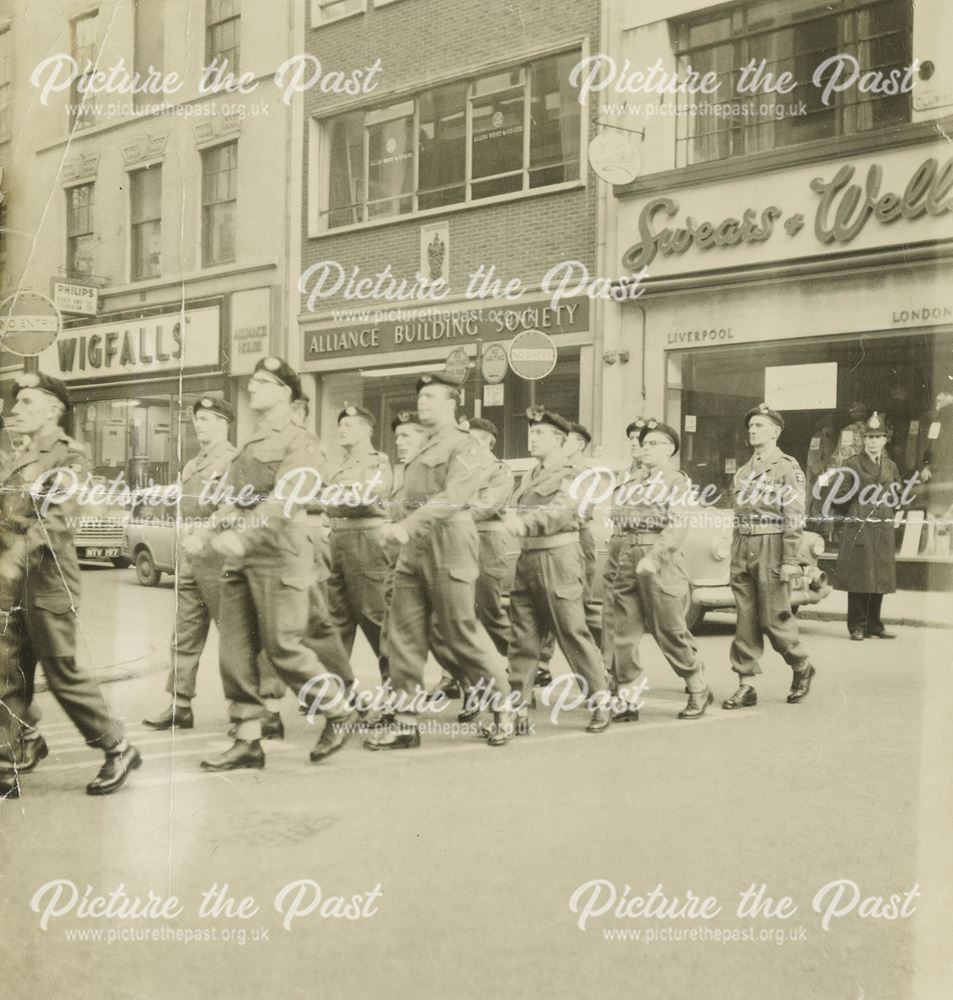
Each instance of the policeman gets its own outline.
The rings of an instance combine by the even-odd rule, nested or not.
[[[111,716],[97,683],[75,663],[76,621],[80,576],[72,529],[77,510],[75,492],[88,476],[88,461],[83,447],[64,433],[60,423],[70,404],[67,388],[60,380],[33,371],[18,376],[14,406],[6,426],[11,433],[23,436],[23,444],[0,471],[0,514],[8,543],[0,556],[0,579],[15,590],[14,627],[18,642],[17,655],[0,664],[0,747],[12,750],[1,763],[3,791],[18,795],[18,771],[31,769],[46,752],[42,738],[24,741],[19,719],[29,716],[37,662],[41,662],[50,690],[88,744],[104,750],[107,757],[97,777],[85,787],[90,796],[114,793],[141,762],[139,752],[126,740],[122,723]]]
[[[794,458],[780,451],[776,443],[785,425],[781,414],[762,403],[746,413],[745,422],[754,455],[736,472],[734,480],[734,526],[730,574],[737,612],[736,634],[730,650],[731,667],[739,676],[739,689],[722,704],[724,709],[739,709],[757,704],[756,690],[748,681],[761,671],[759,661],[764,649],[762,633],[766,633],[773,647],[793,669],[793,679],[787,702],[798,703],[808,695],[815,670],[799,638],[790,603],[790,581],[802,572],[797,557],[803,530],[804,506],[804,474]]]
[[[860,453],[863,448],[863,441],[865,422],[868,412],[867,405],[860,401],[854,401],[849,404],[848,410],[850,417],[850,421],[840,432],[837,445],[830,459],[831,463],[839,466],[848,459]]]
[[[510,598],[511,630],[509,653],[509,677],[519,705],[518,732],[528,731],[526,716],[541,645],[548,629],[552,631],[593,709],[587,732],[602,732],[611,722],[606,675],[601,656],[587,627],[582,600],[585,587],[585,570],[578,532],[584,519],[568,492],[576,471],[562,449],[571,425],[564,417],[540,407],[531,407],[527,412],[530,454],[538,461],[525,475],[513,494],[504,521],[508,530],[522,541]],[[490,736],[491,745],[507,737],[499,730]]]
[[[476,499],[485,475],[478,444],[456,424],[455,413],[460,394],[460,382],[445,371],[422,376],[417,382],[419,419],[427,430],[427,440],[405,468],[402,519],[380,529],[381,543],[400,550],[396,565],[388,631],[391,680],[398,699],[395,725],[364,742],[369,750],[389,750],[420,746],[420,733],[416,726],[415,699],[426,696],[422,684],[427,654],[435,629],[453,652],[455,661],[471,688],[480,685],[494,703],[498,723],[512,732],[512,716],[506,700],[510,690],[502,660],[498,665],[481,647],[475,609],[475,582],[479,572],[477,531],[469,507]]]
[[[338,437],[343,453],[342,461],[326,481],[325,488],[330,498],[323,508],[330,518],[331,571],[327,586],[333,623],[339,631],[348,654],[352,651],[357,628],[360,627],[379,662],[382,678],[387,671],[380,659],[380,632],[384,614],[383,585],[388,566],[386,557],[376,539],[376,532],[385,523],[383,501],[391,492],[392,473],[388,456],[374,449],[371,440],[376,420],[370,411],[356,404],[346,403],[337,418]]]
[[[893,508],[880,502],[892,495],[898,496],[903,490],[899,468],[885,452],[888,436],[888,429],[883,415],[875,411],[866,422],[863,441],[864,451],[841,464],[852,487],[850,499],[834,507],[844,518],[844,527],[838,551],[835,586],[848,592],[847,627],[851,640],[860,641],[866,638],[894,639],[896,635],[884,627],[881,617],[883,595],[896,591],[896,533]]]
[[[500,655],[507,656],[510,622],[503,606],[503,584],[507,569],[507,538],[501,518],[514,487],[514,478],[508,467],[492,453],[498,436],[497,426],[487,419],[475,417],[468,420],[469,433],[479,446],[485,472],[485,481],[471,507],[479,538],[479,574],[476,585],[476,608],[478,617]]]
[[[302,396],[299,378],[284,360],[270,356],[258,361],[248,382],[249,407],[258,417],[257,426],[232,463],[228,479],[235,498],[210,517],[208,527],[187,537],[182,544],[191,555],[208,546],[225,556],[220,598],[220,665],[235,731],[235,743],[218,757],[201,762],[203,769],[215,771],[264,767],[265,759],[260,745],[263,708],[259,695],[260,682],[259,653],[264,651],[279,676],[299,691],[299,699],[326,716],[326,724],[310,756],[320,760],[339,749],[347,739],[353,715],[341,690],[323,683],[329,679],[313,649],[303,643],[308,624],[311,587],[314,582],[314,550],[308,538],[304,502],[312,496],[320,475],[321,448],[317,439],[293,422],[291,400]],[[331,646],[321,657],[332,671],[348,673],[349,665],[336,666]]]
[[[144,719],[143,724],[152,729],[165,730],[175,727],[190,729],[195,724],[190,702],[195,696],[199,661],[207,640],[211,622],[218,620],[218,594],[224,558],[209,550],[191,559],[180,552],[177,573],[175,624],[171,641],[172,662],[165,690],[172,696],[172,704],[155,717]],[[179,529],[184,536],[215,510],[210,498],[228,469],[237,450],[228,440],[229,427],[234,422],[234,411],[226,400],[204,395],[193,404],[193,424],[200,450],[182,469],[179,509]]]
[[[626,721],[638,720],[637,695],[643,673],[637,650],[644,632],[651,632],[674,672],[685,681],[690,696],[686,708],[677,716],[681,719],[696,719],[702,716],[714,698],[705,681],[703,664],[695,642],[685,622],[684,607],[690,586],[681,548],[689,527],[686,515],[691,484],[687,476],[673,467],[670,461],[679,449],[679,434],[671,427],[653,418],[643,422],[638,433],[644,458],[639,471],[615,492],[610,518],[620,538],[611,576],[606,579],[607,620],[612,623],[611,634],[606,639],[611,674],[623,703],[616,718]]]

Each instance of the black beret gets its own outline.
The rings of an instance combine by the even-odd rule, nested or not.
[[[303,396],[300,378],[287,362],[280,358],[273,356],[268,356],[258,360],[252,372],[264,371],[273,376],[292,390],[292,401]]]
[[[646,425],[646,419],[642,417],[638,417],[627,425],[625,433],[627,438],[628,438],[634,433],[638,434]]]
[[[572,428],[572,424],[568,420],[557,413],[549,411],[542,407],[537,406],[528,408],[526,414],[530,425],[547,424],[553,427],[565,435],[569,434]]]
[[[645,420],[639,430],[638,438],[641,445],[644,441],[645,437],[651,432],[656,431],[668,437],[674,445],[674,453],[678,452],[680,445],[679,434],[674,428],[653,418]]]
[[[213,396],[202,396],[193,405],[193,413],[196,414],[201,410],[214,413],[222,417],[228,421],[233,422],[235,418],[234,410],[228,402],[223,399]]]
[[[494,423],[483,418],[477,417],[469,418],[469,430],[480,430],[491,434],[494,438],[498,438],[498,429]]]
[[[784,420],[780,413],[772,409],[765,403],[760,403],[745,414],[744,421],[746,428],[754,416],[763,416],[770,420],[783,430],[784,428]]]
[[[458,397],[463,384],[461,380],[444,370],[423,374],[416,383],[416,391],[419,393],[424,386],[435,384],[444,385],[456,390]]]
[[[15,383],[14,398],[17,398],[20,392],[25,389],[36,389],[54,397],[68,409],[70,405],[69,392],[64,382],[54,377],[40,372],[31,371],[21,373],[16,376]]]
[[[584,438],[587,445],[591,443],[592,439],[592,436],[589,430],[583,425],[579,423],[571,423],[570,426],[572,432],[577,434]]]
[[[346,402],[344,406],[338,415],[337,420],[338,424],[344,417],[357,416],[363,419],[373,428],[376,422],[372,413],[367,409],[359,405]]]
[[[393,432],[400,426],[413,424],[422,427],[419,416],[416,411],[401,411],[395,415],[391,421],[391,428]]]

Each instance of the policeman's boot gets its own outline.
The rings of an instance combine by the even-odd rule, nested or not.
[[[249,741],[240,739],[236,739],[231,747],[216,757],[201,762],[200,767],[206,771],[218,772],[234,770],[243,768],[262,769],[265,765],[265,757],[259,739]]]
[[[787,698],[788,704],[796,704],[804,700],[809,693],[812,680],[816,672],[814,667],[808,662],[803,665],[799,668],[794,670],[791,688]]]
[[[86,790],[87,794],[97,796],[111,794],[117,790],[123,785],[131,771],[137,769],[142,763],[138,750],[125,741],[107,752],[105,761],[95,779],[87,785]]]
[[[748,684],[742,682],[734,693],[722,703],[722,708],[728,710],[735,710],[757,705],[757,694],[755,688]]]

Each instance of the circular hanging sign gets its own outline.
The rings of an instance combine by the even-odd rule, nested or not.
[[[484,381],[488,384],[492,385],[500,383],[504,380],[508,367],[508,361],[506,351],[500,344],[491,344],[483,351],[481,363],[481,370]]]
[[[516,375],[525,380],[532,381],[541,379],[549,375],[555,366],[557,358],[557,349],[551,338],[540,330],[527,330],[516,335],[510,343],[508,352],[509,364]]]
[[[455,378],[461,381],[465,380],[468,374],[470,363],[465,349],[460,346],[451,350],[448,355],[445,364],[445,368],[448,373]]]
[[[639,149],[634,137],[615,131],[606,130],[595,137],[589,145],[588,159],[593,170],[600,178],[611,184],[627,184],[638,178],[641,168],[641,161]]]
[[[0,348],[23,357],[32,357],[40,354],[54,343],[62,328],[61,315],[54,303],[45,295],[31,291],[21,291],[10,296],[0,304]]]

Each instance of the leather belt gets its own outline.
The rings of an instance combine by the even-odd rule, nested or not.
[[[627,540],[630,540],[637,544],[646,545],[654,545],[660,536],[662,532],[643,532],[627,531],[622,533],[622,537]]]
[[[483,533],[504,532],[505,530],[503,523],[497,520],[488,520],[486,521],[481,521],[476,523],[478,533]]]
[[[779,524],[749,524],[735,524],[735,530],[741,535],[751,536],[752,535],[768,535],[783,534],[783,527]]]
[[[532,551],[550,549],[570,545],[579,541],[578,532],[565,532],[547,536],[525,537],[521,539],[521,545],[522,551]]]
[[[335,517],[329,518],[330,527],[335,531],[348,531],[365,530],[380,527],[389,522],[386,518],[378,516],[373,517],[356,517],[352,518],[340,517]]]

